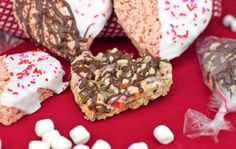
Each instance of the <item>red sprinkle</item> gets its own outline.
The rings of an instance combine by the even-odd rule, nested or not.
[[[13,92],[13,90],[8,88],[7,90],[10,92]]]
[[[30,81],[31,84],[36,84],[36,82],[34,81]]]

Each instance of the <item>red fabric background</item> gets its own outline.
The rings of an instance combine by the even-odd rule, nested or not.
[[[34,132],[34,126],[36,121],[41,119],[48,118],[52,119],[54,122],[56,127],[64,136],[69,137],[69,131],[74,127],[80,124],[84,125],[91,132],[91,138],[87,145],[91,146],[98,139],[105,139],[111,144],[113,149],[124,149],[134,142],[143,141],[147,143],[150,149],[164,148],[167,149],[185,149],[212,148],[219,149],[223,148],[228,149],[235,148],[236,132],[221,132],[219,136],[220,142],[216,145],[210,138],[202,137],[195,139],[188,139],[182,132],[183,126],[184,114],[189,107],[200,111],[213,118],[214,113],[207,109],[206,105],[209,100],[209,96],[211,93],[204,84],[195,51],[195,44],[192,45],[186,53],[185,53],[179,58],[172,61],[173,67],[174,84],[168,96],[162,97],[146,106],[134,111],[128,111],[104,121],[90,122],[84,119],[80,110],[75,103],[73,97],[72,93],[69,89],[60,95],[57,95],[44,102],[41,109],[37,112],[29,116],[26,116],[17,123],[9,127],[0,126],[0,137],[3,143],[3,149],[23,149],[27,148],[28,144],[31,140],[39,139]],[[120,38],[115,39],[100,39],[96,40],[91,49],[96,53],[105,49],[116,47],[123,50],[137,54],[129,39]],[[163,146],[158,143],[153,136],[153,129],[159,124],[164,124],[170,127],[170,129],[175,133],[175,141],[169,145]],[[236,38],[236,33],[232,33],[229,29],[224,28],[221,23],[222,19],[214,19],[202,36],[214,35],[222,37],[227,37]],[[236,4],[236,0],[223,0],[223,14],[233,13],[236,17],[236,12],[235,8]],[[27,42],[10,51],[6,54],[11,54],[31,50],[35,48],[35,44]],[[236,129],[236,113],[234,113],[227,115],[226,119],[231,121]],[[67,73],[69,73],[69,64],[63,60],[60,59]]]

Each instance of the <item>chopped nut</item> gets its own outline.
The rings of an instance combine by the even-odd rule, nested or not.
[[[132,94],[136,94],[140,92],[139,91],[138,87],[130,86],[130,88],[129,86],[127,90],[128,92],[128,93],[132,95]]]
[[[127,66],[128,62],[128,60],[126,59],[122,59],[120,60],[119,61],[118,59],[117,64],[123,66]]]
[[[149,70],[149,74],[155,74],[155,72],[154,68],[152,68]]]

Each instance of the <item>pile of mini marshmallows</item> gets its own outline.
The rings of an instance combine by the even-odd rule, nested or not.
[[[56,149],[71,149],[72,147],[72,142],[68,139],[65,137],[60,135],[59,131],[54,129],[54,124],[52,120],[48,119],[44,119],[37,122],[35,126],[35,131],[37,136],[42,138],[42,141],[31,141],[29,144],[29,149],[51,149],[49,148]],[[85,144],[89,141],[90,137],[90,133],[88,132],[86,128],[81,125],[79,125],[72,129],[69,134],[73,142],[76,146],[73,147],[73,149],[89,149],[89,147]],[[111,146],[106,141],[102,140],[97,140],[93,146],[92,149],[111,149]]]
[[[42,141],[36,140],[30,142],[29,145],[29,149],[71,149],[73,145],[71,141],[65,137],[60,135],[59,131],[55,129],[53,121],[49,119],[45,119],[37,122],[35,126],[35,131],[37,136],[42,138]],[[90,137],[90,133],[89,133],[86,128],[81,125],[77,126],[71,130],[69,134],[72,140],[75,145],[72,149],[91,149],[86,145],[85,144],[89,141]],[[156,127],[153,133],[156,139],[162,144],[167,144],[171,143],[174,139],[174,136],[170,129],[167,126],[161,125],[157,127]],[[107,142],[104,140],[98,139],[92,147],[92,149],[111,149],[111,145]],[[148,145],[146,143],[142,142],[138,142],[129,146],[128,149],[148,149]]]
[[[236,18],[232,15],[229,14],[225,16],[223,20],[223,25],[226,27],[230,27],[230,28],[232,32],[236,32]]]

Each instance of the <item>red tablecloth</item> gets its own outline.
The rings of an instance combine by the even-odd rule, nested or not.
[[[150,149],[165,148],[187,149],[208,148],[213,148],[217,149],[224,148],[226,149],[235,148],[236,132],[221,132],[219,136],[220,142],[216,145],[210,138],[204,137],[193,139],[187,138],[182,132],[183,126],[184,114],[189,107],[200,111],[213,118],[214,113],[207,109],[206,103],[207,104],[211,93],[204,84],[195,51],[195,44],[185,53],[179,58],[172,61],[173,67],[174,84],[168,96],[162,97],[146,106],[134,111],[128,111],[104,121],[90,122],[84,119],[82,113],[75,103],[72,93],[68,88],[62,95],[57,95],[44,102],[41,109],[37,112],[29,116],[26,116],[17,123],[9,127],[0,126],[0,137],[3,142],[3,149],[26,149],[30,141],[40,139],[35,135],[34,128],[35,122],[40,119],[49,118],[53,120],[57,129],[61,132],[62,135],[69,137],[69,131],[74,127],[80,124],[85,126],[91,132],[91,138],[87,145],[91,146],[97,139],[105,139],[111,144],[113,149],[124,149],[134,142],[144,141],[149,145]],[[96,40],[91,49],[93,49],[95,53],[110,48],[116,47],[122,50],[133,52],[137,55],[134,48],[128,39],[117,38],[119,39],[100,39]],[[169,145],[165,146],[159,144],[153,136],[153,129],[159,124],[164,124],[170,127],[173,131],[175,135],[175,141]],[[214,35],[224,37],[236,38],[236,33],[232,33],[230,30],[223,27],[220,19],[213,19],[208,28],[202,36]],[[235,7],[236,5],[236,0],[225,0],[223,4],[223,14],[232,13],[236,15]],[[31,50],[35,48],[35,44],[27,42],[10,51],[6,54],[9,54]],[[236,113],[228,115],[226,118],[236,127]],[[68,75],[69,71],[69,64],[63,60],[60,59]]]

